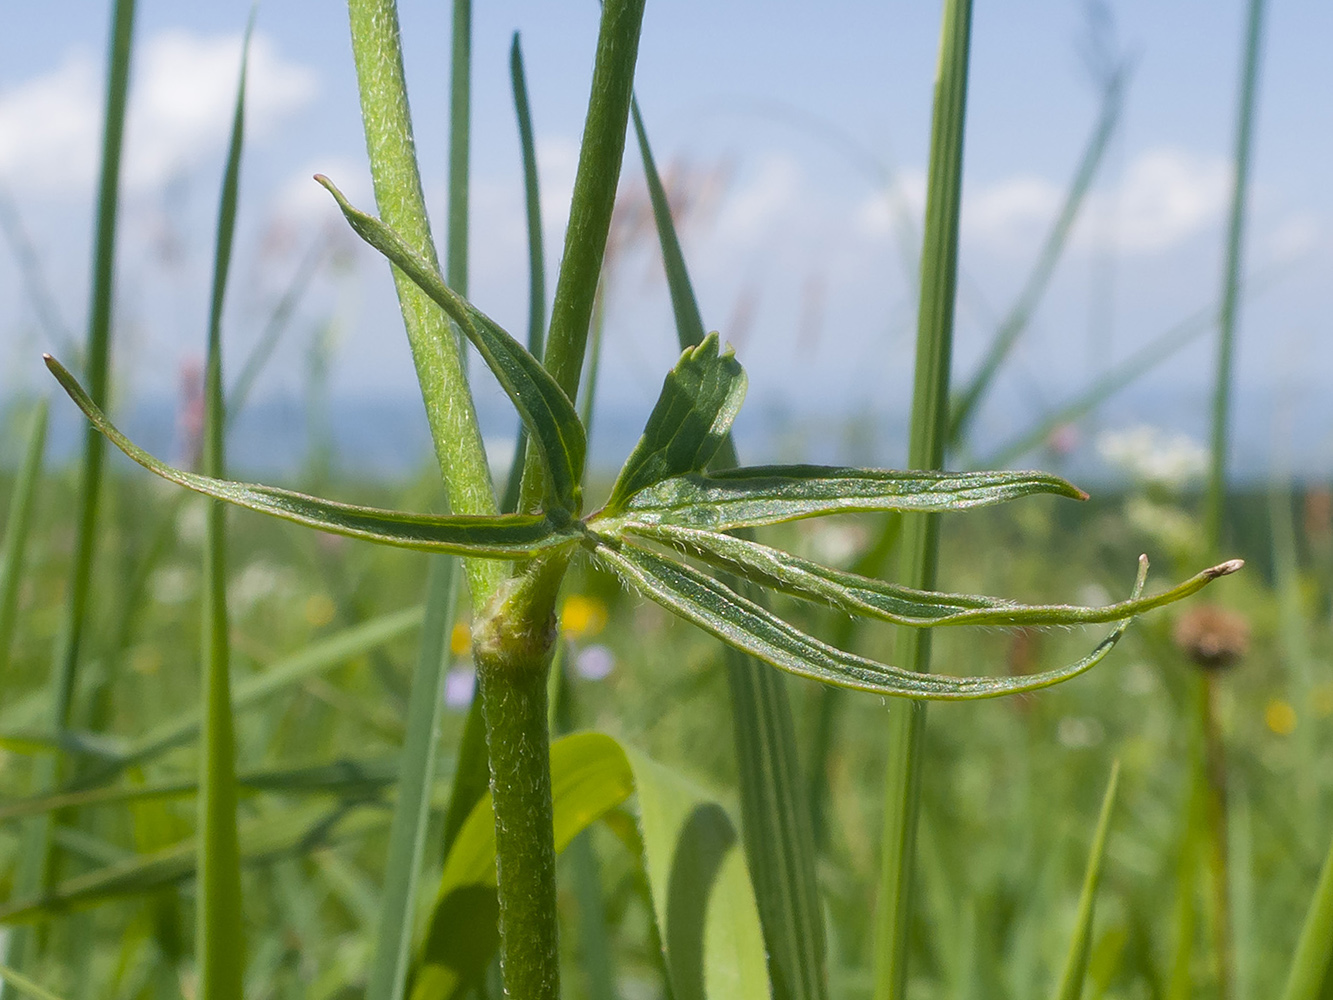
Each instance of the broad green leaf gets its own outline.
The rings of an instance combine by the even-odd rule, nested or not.
[[[394,546],[446,553],[504,559],[528,558],[551,549],[570,545],[580,536],[566,523],[558,527],[554,515],[441,516],[383,510],[334,502],[272,487],[216,479],[172,468],[136,446],[115,427],[58,361],[47,356],[47,366],[94,426],[135,462],[157,475],[193,491],[246,508],[325,531]]]
[[[892,510],[911,511],[950,511],[990,505],[1029,495],[1046,493],[1086,500],[1086,494],[1058,477],[1032,472],[982,472],[974,473],[920,472],[799,465],[747,467],[708,474],[689,474],[667,479],[643,490],[629,500],[621,513],[593,519],[593,528],[601,521],[612,528],[631,523],[643,525],[670,524],[721,531],[839,513]]]
[[[536,358],[497,324],[446,285],[434,266],[410,247],[402,237],[379,220],[354,208],[327,178],[316,177],[334,197],[352,228],[370,245],[381,252],[447,313],[475,346],[519,412],[539,452],[548,475],[555,502],[576,513],[581,509],[581,485],[586,448],[585,433],[570,399]]]
[[[1328,988],[1333,977],[1333,844],[1331,844],[1310,902],[1289,971],[1285,989],[1282,995],[1283,1000],[1317,1000],[1328,995]]]
[[[139,896],[152,890],[181,881],[195,874],[196,841],[193,837],[147,855],[137,854],[101,868],[68,878],[36,898],[11,899],[0,905],[0,923],[34,922],[72,908],[77,909],[128,896]],[[289,852],[309,850],[316,845],[361,837],[388,826],[388,817],[382,810],[360,809],[349,815],[344,805],[332,809],[284,810],[246,822],[241,828],[241,855],[246,864],[261,862]]]
[[[694,472],[702,472],[722,444],[744,399],[747,378],[730,349],[720,355],[718,333],[710,333],[698,347],[686,349],[673,369],[669,372],[643,434],[618,475],[605,508],[608,513],[615,514],[637,493],[666,479]]]
[[[719,805],[671,771],[601,733],[579,733],[557,740],[551,749],[554,839],[557,852],[564,849],[578,834],[638,791],[644,858],[674,997],[682,1000],[760,999],[769,997],[762,938],[752,892],[733,825]],[[494,820],[488,795],[467,819],[446,862],[417,973],[410,992],[411,1000],[444,1000],[459,997],[485,968],[499,941],[496,926]]]
[[[644,526],[628,524],[627,531],[675,547],[681,547],[715,567],[730,571],[768,588],[863,615],[909,626],[980,625],[985,626],[1063,626],[1118,622],[1191,595],[1215,579],[1239,570],[1244,561],[1232,560],[1206,570],[1160,594],[1098,607],[1059,605],[1026,605],[995,597],[954,594],[917,590],[848,572],[832,569],[748,539],[667,524]]]
[[[1123,622],[1087,656],[1073,664],[1027,676],[993,677],[963,677],[920,673],[864,658],[827,645],[811,637],[704,574],[625,541],[617,549],[600,543],[594,554],[639,592],[723,641],[791,673],[832,684],[887,695],[933,700],[957,700],[987,698],[1044,688],[1079,675],[1100,661],[1118,641],[1129,622]],[[1147,568],[1147,560],[1142,559],[1133,597],[1138,598]]]
[[[1113,765],[1090,850],[1073,933],[1062,976],[1054,995],[1057,1000],[1080,1000],[1091,951],[1094,910],[1111,818],[1116,803],[1120,766],[1118,759]]]

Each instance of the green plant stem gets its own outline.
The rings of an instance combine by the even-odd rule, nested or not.
[[[104,406],[108,396],[120,169],[131,62],[135,0],[115,0],[112,17],[93,261],[91,304],[84,361],[89,390],[99,405]],[[106,439],[91,426],[85,429],[77,506],[74,556],[53,668],[51,714],[53,732],[61,733],[70,727],[74,694],[84,634],[98,532],[97,527]],[[14,894],[26,895],[51,884],[54,822],[50,816],[29,825],[14,882]],[[26,966],[31,935],[25,927],[13,930],[5,952],[6,964]],[[38,767],[37,788],[53,788],[59,780],[60,759],[52,758]],[[8,987],[0,987],[0,1000],[11,996]]]
[[[207,500],[203,562],[202,641],[202,751],[199,761],[196,930],[196,958],[199,974],[199,994],[202,1000],[242,1000],[244,969],[234,727],[231,702],[229,622],[226,593],[226,504],[217,500]],[[253,13],[243,41],[243,56],[219,211],[205,376],[205,419],[201,472],[219,479],[226,476],[225,447],[226,422],[222,368],[221,323],[234,237],[244,125],[245,79]]]
[[[349,0],[349,17],[361,99],[362,114],[378,209],[383,222],[403,236],[416,252],[438,267],[419,175],[405,85],[396,3],[392,0]],[[452,510],[460,514],[492,514],[498,510],[468,382],[458,346],[444,315],[412,281],[395,268],[394,277],[434,443]],[[470,558],[465,564],[473,607],[483,607],[506,573],[503,562]]]
[[[1245,214],[1252,149],[1264,6],[1264,0],[1249,0],[1233,161],[1233,185],[1228,223],[1221,306],[1219,312],[1219,335],[1212,418],[1210,468],[1205,511],[1205,531],[1210,556],[1220,552],[1223,531],[1229,432],[1231,386],[1240,291]]]
[[[971,17],[971,0],[946,0],[935,87],[912,413],[907,464],[914,469],[938,469],[942,466],[948,434],[951,349],[957,277],[958,234]],[[889,761],[886,775],[884,825],[876,931],[875,1000],[900,1000],[906,993],[911,884],[920,789],[921,747],[925,721],[925,704],[916,700],[897,703],[889,714]],[[921,589],[935,589],[940,522],[937,514],[905,514],[902,541],[902,583]],[[897,663],[923,673],[930,670],[931,632],[926,629],[899,629]]]
[[[545,365],[570,400],[576,400],[585,357],[589,328],[612,216],[623,155],[645,0],[608,0],[603,6],[591,92],[572,197],[571,208],[543,360]],[[542,474],[534,455],[529,457],[520,496],[520,511],[532,511],[542,495]]]
[[[495,824],[502,976],[506,996],[531,1000],[557,1000],[559,993],[555,867],[550,769],[547,674],[555,644],[555,600],[566,563],[534,562],[523,575],[509,582],[473,629],[474,650],[486,728]]]

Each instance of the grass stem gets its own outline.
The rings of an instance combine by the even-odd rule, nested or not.
[[[949,431],[949,390],[953,323],[957,281],[958,238],[971,20],[971,0],[946,0],[935,86],[913,398],[907,465],[914,469],[939,469],[942,465]],[[885,784],[885,810],[875,936],[874,997],[878,1000],[900,1000],[905,996],[911,904],[911,882],[920,791],[921,747],[925,721],[924,703],[903,700],[889,712],[889,759]],[[939,535],[939,514],[910,514],[903,518],[901,581],[910,587],[935,589]],[[924,629],[900,629],[897,662],[914,671],[929,672],[932,632]]]

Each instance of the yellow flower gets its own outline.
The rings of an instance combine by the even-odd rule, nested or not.
[[[1293,707],[1285,701],[1280,699],[1271,699],[1266,706],[1264,713],[1264,719],[1269,729],[1276,734],[1284,736],[1292,734],[1297,725],[1297,716]]]
[[[561,628],[568,635],[574,638],[587,638],[599,634],[606,626],[608,619],[608,613],[604,602],[595,597],[573,594],[566,599],[561,612]]]
[[[319,627],[329,624],[335,616],[336,608],[332,599],[327,594],[317,594],[311,596],[305,603],[304,614],[308,624],[315,627]]]
[[[454,625],[450,639],[450,651],[455,656],[463,656],[470,652],[471,644],[471,631],[467,624],[460,622]]]

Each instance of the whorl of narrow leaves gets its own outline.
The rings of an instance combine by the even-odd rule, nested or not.
[[[391,233],[345,206],[395,263],[412,267],[423,288],[465,322],[520,408],[533,439],[546,449],[561,492],[545,514],[443,517],[354,506],[269,487],[205,477],[170,467],[133,444],[115,428],[61,364],[48,357],[47,365],[96,428],[144,468],[196,492],[318,529],[396,546],[508,560],[560,556],[582,547],[634,589],[733,646],[784,670],[834,684],[886,694],[929,699],[986,698],[1049,686],[1085,671],[1109,653],[1133,616],[1187,596],[1241,566],[1239,559],[1222,563],[1158,595],[1142,597],[1144,559],[1132,598],[1100,608],[1021,604],[992,597],[944,594],[907,588],[821,565],[726,532],[803,518],[858,511],[943,511],[967,509],[1040,493],[1083,499],[1085,494],[1059,477],[1027,472],[908,472],[799,465],[744,468],[713,473],[703,471],[727,435],[745,392],[745,375],[730,351],[720,352],[716,333],[686,351],[669,374],[640,441],[627,461],[603,510],[577,521],[569,510],[579,497],[567,488],[581,474],[583,431],[567,400],[532,356],[450,291],[422,261],[410,259]],[[820,642],[683,561],[686,555],[762,586],[873,618],[919,627],[959,624],[1025,626],[1117,623],[1117,628],[1077,663],[1024,677],[955,677],[921,673],[859,657]]]

